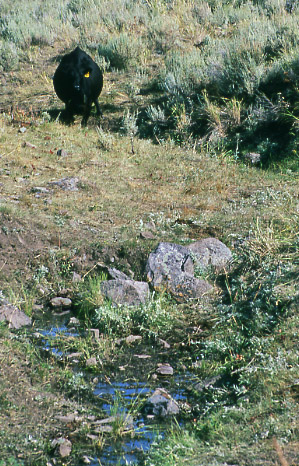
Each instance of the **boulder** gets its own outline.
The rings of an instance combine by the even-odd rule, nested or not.
[[[174,297],[178,302],[187,302],[191,300],[203,299],[213,288],[207,281],[200,279],[196,278],[191,275],[182,273],[181,275],[176,275],[173,280],[168,282],[168,289]]]
[[[30,317],[28,317],[25,313],[15,306],[11,304],[2,304],[4,305],[0,305],[0,321],[6,321],[8,324],[9,328],[18,329],[24,326],[26,326],[31,325],[32,321]]]
[[[174,281],[177,276],[181,276],[184,272],[193,275],[194,271],[193,263],[190,252],[186,247],[173,243],[163,243],[158,244],[157,248],[150,254],[146,266],[147,279],[156,290],[167,288],[167,284]]]
[[[151,416],[164,417],[173,415],[177,415],[179,412],[179,407],[177,403],[170,395],[167,391],[162,388],[157,388],[152,395],[148,398],[143,407],[143,413],[147,416]]]
[[[213,287],[207,282],[194,277],[194,267],[192,257],[193,253],[186,247],[172,243],[160,243],[157,247],[149,256],[146,266],[147,279],[154,289],[158,291],[166,290],[172,294],[178,301],[183,302],[193,299],[198,299],[203,297]]]
[[[140,305],[145,304],[149,297],[149,289],[148,284],[144,282],[140,282],[132,280],[117,279],[113,280],[109,280],[101,282],[100,288],[103,295],[117,305],[121,305],[136,306]]]
[[[229,248],[223,243],[219,240],[215,238],[206,238],[190,244],[187,249],[191,252],[194,262],[194,266],[203,270],[211,266],[218,272],[229,266],[232,259],[232,254]]]

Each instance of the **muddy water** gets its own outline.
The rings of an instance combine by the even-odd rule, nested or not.
[[[101,453],[97,457],[86,455],[90,458],[92,466],[128,465],[138,464],[139,460],[149,449],[153,441],[164,436],[171,423],[167,420],[144,417],[140,409],[143,402],[157,387],[161,387],[161,381],[143,380],[138,378],[138,374],[134,374],[134,380],[123,377],[109,378],[102,378],[100,373],[94,391],[94,395],[99,398],[104,415],[114,419],[129,419],[127,432],[113,440],[114,436],[108,433],[103,433],[104,442]],[[65,337],[76,337],[80,334],[75,330],[71,330],[64,324],[69,320],[69,316],[65,320],[53,322],[38,332],[46,338],[41,341],[43,348],[59,358],[67,356],[63,352],[54,346],[50,341],[59,335]],[[171,383],[167,389],[171,396],[179,403],[186,401],[185,387],[190,384],[191,373],[171,377]],[[86,372],[86,379],[91,376]]]

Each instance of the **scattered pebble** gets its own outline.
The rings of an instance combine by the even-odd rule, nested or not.
[[[172,366],[166,363],[167,364],[158,364],[158,368],[156,370],[157,373],[161,375],[173,375],[173,371],[174,373]]]
[[[52,298],[50,302],[51,306],[55,308],[60,307],[67,308],[71,306],[72,304],[72,303],[71,299],[67,298],[59,297],[54,297],[56,298]]]

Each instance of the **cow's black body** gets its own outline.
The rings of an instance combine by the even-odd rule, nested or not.
[[[75,50],[63,57],[54,75],[53,82],[55,91],[57,95],[66,105],[65,114],[66,120],[70,121],[75,113],[83,113],[82,125],[86,125],[91,111],[92,102],[96,104],[97,114],[101,114],[98,99],[103,87],[103,74],[98,66],[89,55],[77,47]]]

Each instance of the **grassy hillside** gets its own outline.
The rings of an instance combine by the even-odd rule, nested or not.
[[[298,335],[298,225],[299,203],[298,170],[299,8],[295,2],[280,0],[137,1],[107,0],[5,1],[0,7],[0,288],[8,299],[38,320],[38,305],[47,306],[51,298],[66,288],[85,326],[98,326],[104,338],[98,346],[89,340],[71,344],[83,348],[84,359],[95,353],[105,368],[123,365],[126,356],[116,348],[115,339],[135,333],[141,335],[149,349],[160,337],[171,341],[170,356],[182,370],[188,370],[202,382],[217,376],[218,383],[192,393],[192,405],[185,413],[185,428],[176,428],[144,457],[139,464],[173,466],[186,465],[295,465],[298,461],[298,356],[296,350]],[[0,410],[1,466],[11,464],[42,465],[52,461],[51,439],[66,429],[54,417],[63,410],[93,410],[68,363],[61,367],[54,358],[46,359],[29,332],[9,332],[1,323],[1,382]],[[112,265],[143,280],[146,256],[161,240],[184,244],[210,236],[220,239],[234,252],[234,268],[221,276],[205,273],[219,291],[213,302],[179,305],[166,296],[155,296],[148,305],[135,311],[126,308],[112,309],[98,292],[104,266]],[[58,120],[63,106],[53,91],[52,77],[62,55],[79,44],[104,70],[104,88],[99,100],[104,115],[99,121],[94,110],[86,128],[81,128],[79,114],[71,127]],[[66,463],[75,466],[82,460],[82,449],[78,445]],[[69,179],[75,190],[64,190],[54,182]],[[100,440],[90,446],[95,453],[101,449]],[[140,235],[151,227],[152,240]],[[74,271],[82,276],[81,283],[73,282]],[[258,164],[251,163],[250,153],[258,154]]]

